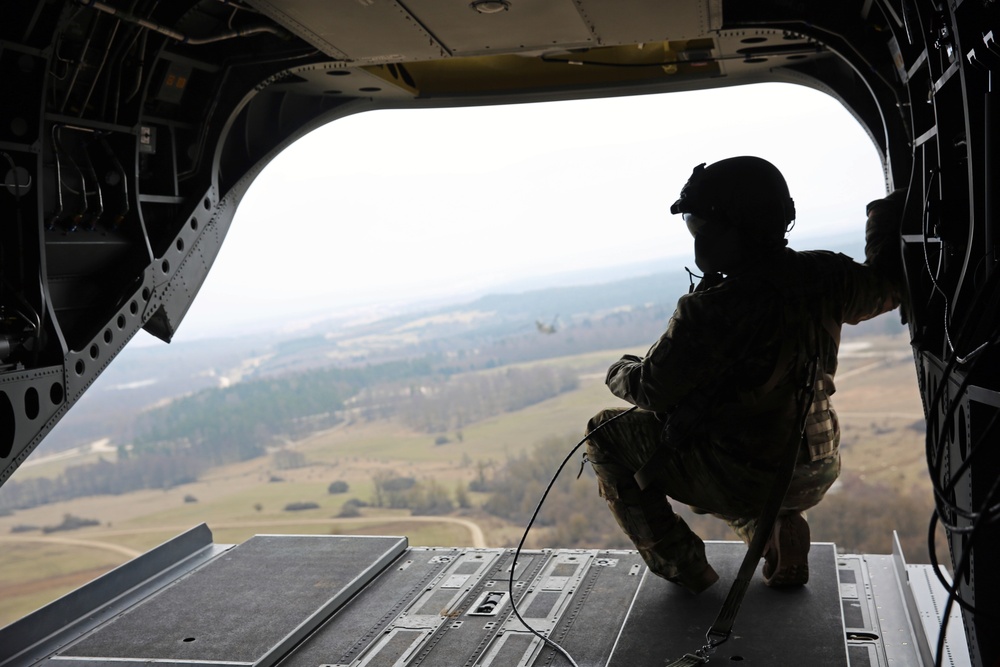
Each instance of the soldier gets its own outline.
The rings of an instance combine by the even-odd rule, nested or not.
[[[764,553],[764,580],[770,587],[800,586],[808,581],[809,528],[801,512],[817,504],[839,475],[839,425],[831,404],[841,326],[866,320],[897,307],[900,296],[898,236],[901,191],[869,205],[865,265],[828,251],[797,252],[786,247],[785,235],[795,218],[794,204],[780,170],[757,157],[737,157],[696,167],[670,212],[682,216],[693,238],[697,266],[705,273],[699,284],[679,300],[666,331],[643,358],[627,354],[608,369],[606,382],[612,393],[639,408],[590,436],[587,452],[598,478],[599,490],[620,525],[654,573],[698,594],[719,579],[706,557],[704,543],[672,509],[667,497],[724,519],[749,545],[775,473],[797,447],[794,474]],[[801,424],[810,366],[815,366],[815,388],[802,437]],[[588,432],[624,410],[604,410],[589,421]]]

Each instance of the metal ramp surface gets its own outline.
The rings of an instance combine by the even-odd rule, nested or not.
[[[331,536],[257,536],[236,547],[212,545],[210,532],[203,525],[0,631],[0,665],[44,665],[48,667],[202,667],[276,665],[287,667],[558,667],[570,663],[527,631],[512,614],[508,581],[513,555],[512,549],[410,548],[403,537]],[[738,569],[746,547],[736,542],[709,542],[708,554],[722,581],[698,597],[650,574],[635,551],[549,550],[522,552],[514,576],[513,596],[523,617],[535,628],[559,642],[581,666],[630,667],[659,664],[700,647]],[[922,665],[903,597],[881,561],[869,572],[867,557],[837,555],[833,544],[813,544],[810,556],[811,580],[805,588],[779,592],[765,587],[758,575],[749,589],[732,636],[711,658],[719,664],[875,667]],[[877,604],[873,591],[883,589]]]

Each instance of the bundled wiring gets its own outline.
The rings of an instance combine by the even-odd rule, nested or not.
[[[962,401],[952,400],[939,427],[927,432],[925,447],[936,506],[930,520],[928,531],[928,550],[933,572],[948,595],[942,614],[935,656],[935,667],[942,664],[951,610],[955,604],[970,614],[981,616],[983,612],[960,595],[958,583],[972,567],[972,552],[983,527],[997,522],[1000,517],[1000,504],[996,503],[1000,485],[1000,479],[995,480],[979,507],[963,508],[949,498],[961,477],[971,468],[972,461],[996,426],[1000,413],[996,413],[972,444],[960,465],[944,481],[941,477],[945,450],[944,442],[946,434],[954,424],[956,414]],[[952,582],[948,582],[941,570],[936,552],[935,533],[939,521],[949,534],[961,534],[968,537],[963,540],[962,551],[953,561],[955,568]],[[965,364],[975,355],[974,363],[980,359],[979,352],[995,344],[1000,336],[999,325],[975,352],[964,359],[953,353],[942,374],[942,380],[927,409],[929,415],[937,412],[944,400],[949,378],[955,373],[959,364]],[[968,368],[954,395],[962,396],[970,386],[975,366]],[[948,518],[953,515],[971,522],[970,526],[960,526]]]
[[[950,315],[951,305],[947,294],[939,285],[938,277],[931,268],[928,251],[928,231],[930,216],[929,206],[930,192],[936,178],[940,174],[940,169],[932,169],[925,191],[921,225],[923,255],[926,269],[934,290],[940,294],[944,300],[943,319],[943,329],[949,349],[954,355],[959,364],[965,365],[989,345],[989,341],[983,343],[965,355],[959,354],[952,340],[950,329]],[[941,268],[939,259],[938,274]]]
[[[579,448],[596,432],[617,419],[637,409],[633,406],[601,423],[590,432],[585,435],[583,439],[571,449],[557,469],[538,502],[530,518],[514,554],[509,573],[508,588],[513,612],[522,625],[534,635],[542,640],[544,644],[549,646],[565,657],[573,667],[579,667],[573,658],[564,648],[529,625],[520,614],[514,599],[514,575],[518,559],[530,530],[548,494],[553,487],[560,473]]]
[[[959,526],[948,523],[941,515],[940,509],[935,509],[931,518],[928,533],[928,551],[935,574],[942,585],[949,594],[949,599],[970,613],[977,614],[981,613],[977,608],[959,596],[957,584],[947,581],[940,570],[935,546],[934,535],[938,522],[950,533],[966,534],[970,537],[965,543],[965,547],[955,571],[954,580],[961,578],[970,565],[971,549],[975,542],[975,536],[985,522],[990,523],[995,522],[1000,515],[1000,505],[992,505],[1000,486],[1000,480],[995,481],[984,501],[985,511],[966,511],[948,500],[948,495],[964,472],[971,464],[971,460],[993,430],[1000,416],[998,411],[983,430],[972,446],[966,459],[951,477],[940,493],[935,488],[938,506],[974,522],[969,526]],[[936,485],[940,482],[935,478],[941,467],[940,456],[932,469],[932,481]],[[928,433],[928,441],[932,440]]]
[[[958,584],[944,586],[948,592],[948,598],[943,610],[935,657],[935,667],[942,665],[943,656],[946,640],[946,633],[953,604],[958,603],[961,607],[974,614],[979,615],[983,613],[962,599],[958,593]],[[957,582],[971,566],[971,554],[977,536],[984,523],[984,518],[991,517],[989,522],[996,522],[997,506],[993,506],[990,512],[981,514],[974,522],[969,533],[969,538],[965,543],[961,559],[955,570],[954,578]],[[1000,488],[1000,477],[994,481],[984,503],[989,504],[995,499]],[[938,513],[936,509],[932,516],[929,538],[933,546],[933,534]],[[944,576],[939,573],[936,561],[933,566],[940,579]]]

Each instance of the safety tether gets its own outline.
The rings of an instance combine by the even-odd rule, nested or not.
[[[803,400],[798,426],[798,438],[792,441],[785,464],[777,473],[758,521],[755,532],[741,565],[736,578],[718,615],[706,635],[706,644],[699,649],[667,664],[667,667],[691,667],[707,663],[718,646],[728,640],[741,604],[771,533],[776,518],[793,476],[799,445],[804,435],[806,418],[814,397],[819,361],[818,355],[813,361],[808,374],[808,384],[804,388]]]

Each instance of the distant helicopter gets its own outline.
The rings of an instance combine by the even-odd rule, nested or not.
[[[557,332],[556,322],[558,318],[557,314],[553,319],[552,324],[546,324],[539,320],[535,320],[536,327],[540,333],[547,334],[553,334]]]

